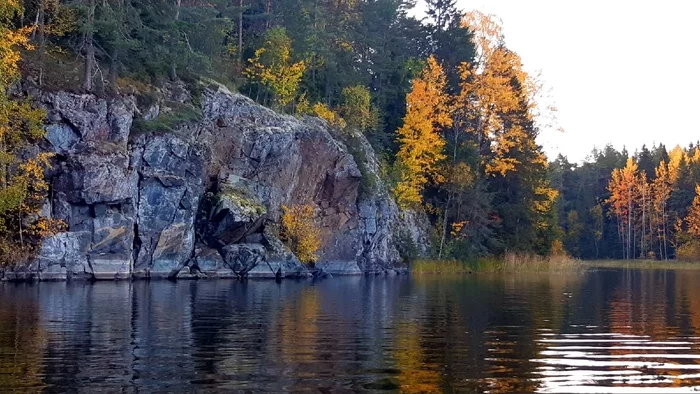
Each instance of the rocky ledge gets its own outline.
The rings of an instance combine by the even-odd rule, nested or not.
[[[316,266],[329,274],[401,273],[401,244],[426,245],[424,221],[411,212],[400,212],[378,176],[378,165],[374,152],[362,135],[336,131],[317,118],[298,118],[278,114],[220,86],[208,87],[200,97],[201,115],[199,119],[171,129],[138,133],[133,124],[135,118],[150,119],[163,109],[157,104],[141,109],[133,97],[107,99],[64,92],[29,92],[48,111],[47,141],[39,148],[55,152],[53,168],[49,172],[51,191],[41,214],[64,220],[69,230],[46,239],[34,261],[5,269],[0,275],[5,280],[32,279],[36,280],[225,277],[283,277],[308,275],[308,271],[275,235],[284,205],[313,204],[322,232],[322,245]],[[186,94],[180,101],[191,100]]]

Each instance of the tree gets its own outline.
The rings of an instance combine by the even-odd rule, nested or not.
[[[695,190],[695,196],[693,200],[692,204],[685,219],[686,223],[688,227],[688,233],[696,238],[700,238],[700,185],[696,185]]]
[[[470,63],[474,60],[475,49],[470,30],[462,23],[463,11],[456,9],[456,0],[427,0],[427,12],[429,19],[427,29],[431,52],[444,67],[447,81],[447,89],[451,94],[459,90],[459,66],[463,63]]]
[[[15,263],[14,259],[24,257],[20,254],[30,252],[40,239],[59,227],[59,223],[43,218],[35,218],[40,210],[49,186],[44,178],[44,169],[48,164],[49,154],[30,155],[24,149],[31,143],[44,136],[42,125],[44,113],[24,100],[13,99],[8,93],[9,87],[19,79],[18,63],[20,58],[18,49],[22,46],[30,48],[28,44],[30,29],[12,29],[11,19],[22,10],[19,4],[12,1],[0,1],[0,264]]]
[[[280,107],[286,106],[296,97],[298,86],[305,69],[305,61],[300,61],[292,64],[291,40],[287,37],[285,29],[281,28],[274,28],[266,31],[264,45],[257,49],[253,58],[249,59],[249,65],[245,72],[251,79],[258,82],[264,86],[272,93],[275,106]]]
[[[440,133],[440,128],[448,127],[453,123],[449,113],[450,105],[450,98],[445,92],[446,81],[442,68],[434,57],[430,57],[421,76],[413,81],[413,88],[407,96],[407,109],[403,125],[397,132],[400,147],[397,157],[401,170],[401,179],[394,190],[398,203],[403,207],[419,205],[423,200],[421,193],[429,181],[440,183],[444,178],[438,171],[438,163],[445,158],[443,151],[445,142]]]
[[[655,178],[652,184],[653,207],[654,219],[653,223],[657,233],[657,238],[659,245],[659,257],[665,260],[668,259],[668,248],[667,244],[668,232],[668,220],[667,205],[672,189],[670,174],[666,162],[662,161],[655,170]]]
[[[308,204],[303,205],[295,205],[291,207],[283,206],[283,213],[281,223],[281,239],[286,242],[292,251],[302,263],[313,263],[318,257],[316,254],[321,245],[321,236],[319,227],[315,224],[315,216],[313,206]]]
[[[590,209],[590,214],[592,218],[593,224],[593,237],[595,248],[596,258],[600,257],[599,256],[599,244],[604,234],[604,227],[603,208],[601,204],[598,204]]]
[[[369,90],[364,86],[358,85],[347,87],[342,90],[343,104],[341,108],[342,117],[346,120],[347,124],[364,132],[372,127],[376,124],[376,117],[371,107],[371,98]]]
[[[626,166],[622,169],[617,169],[613,171],[611,179],[608,188],[610,192],[610,198],[607,202],[611,205],[612,212],[616,217],[618,221],[618,233],[622,241],[623,249],[623,258],[628,259],[634,258],[633,222],[635,221],[635,207],[638,190],[638,168],[633,158],[628,158]]]

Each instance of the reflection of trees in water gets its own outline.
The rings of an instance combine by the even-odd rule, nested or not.
[[[692,305],[688,292],[693,290],[687,286],[687,278],[691,276],[700,279],[698,275],[691,271],[637,270],[623,270],[609,274],[617,277],[618,282],[606,290],[611,296],[603,309],[608,312],[603,322],[610,331],[626,334],[645,334],[655,338],[662,338],[678,336],[685,336],[693,334],[693,319],[698,319],[689,309]]]
[[[619,285],[612,291],[613,297],[608,306],[608,319],[611,330],[622,333],[649,335],[651,339],[662,340],[673,338],[680,339],[700,335],[700,291],[697,285],[700,281],[700,272],[694,271],[650,270],[625,270],[618,273]],[[669,386],[677,387],[686,386],[694,383],[688,379],[674,378]],[[668,369],[663,372],[667,377],[676,377],[687,372],[679,369]],[[608,354],[615,355],[626,354],[625,350],[611,349]],[[698,359],[682,361],[684,362],[700,363]],[[670,359],[665,361],[672,363],[678,362],[678,360]],[[687,353],[697,351],[693,349]],[[700,383],[695,379],[695,384]]]
[[[437,392],[440,391],[441,381],[440,365],[433,363],[427,361],[426,353],[435,351],[427,348],[421,343],[423,338],[420,331],[420,327],[413,321],[399,322],[396,327],[395,360],[398,372],[398,381],[401,392],[412,393]]]
[[[19,296],[11,292],[3,292],[2,302],[3,306],[0,310],[0,387],[4,390],[20,390],[36,389],[44,386],[41,378],[42,368],[42,354],[47,341],[46,332],[41,328],[39,306],[36,298]],[[35,293],[37,289],[26,286],[24,291]]]
[[[399,327],[396,332],[413,338],[401,339],[406,345],[397,342],[397,352],[407,352],[409,348],[416,358],[411,362],[397,357],[397,368],[402,371],[401,376],[419,391],[434,385],[434,390],[485,391],[501,393],[534,391],[538,384],[529,379],[539,365],[528,360],[536,358],[543,345],[536,342],[543,329],[559,330],[569,318],[573,309],[582,277],[575,275],[538,275],[518,274],[451,278],[426,276],[416,276],[414,294],[419,294],[421,299],[407,307],[414,314],[405,321],[406,328]],[[423,373],[415,373],[416,362],[423,369]],[[419,349],[414,349],[408,344],[419,344]]]
[[[98,283],[93,285],[43,283],[32,286],[6,286],[0,289],[0,376],[0,388],[25,385],[69,390],[119,387],[181,391],[201,389],[279,391],[336,391],[394,387],[406,392],[453,391],[527,392],[537,389],[538,364],[533,362],[549,344],[536,341],[550,334],[581,332],[587,324],[592,332],[612,332],[650,335],[657,338],[699,336],[700,328],[700,271],[618,271],[578,275],[479,275],[456,277],[341,278],[315,282],[274,281],[241,283],[232,281]],[[674,385],[688,385],[688,380],[676,379]],[[613,349],[604,354],[623,354]]]

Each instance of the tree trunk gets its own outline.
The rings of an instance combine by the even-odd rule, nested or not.
[[[242,69],[243,65],[243,6],[244,5],[243,0],[239,0],[238,28],[238,64],[240,69]]]
[[[667,241],[667,224],[666,207],[666,203],[664,202],[662,206],[662,211],[663,217],[662,215],[663,233],[663,238],[664,256],[665,260],[668,260]]]
[[[108,85],[110,89],[113,93],[117,93],[117,88],[116,81],[118,77],[118,61],[119,51],[116,45],[112,50],[110,62],[110,66],[108,78]]]
[[[627,257],[628,261],[630,259],[631,249],[631,235],[632,235],[631,231],[632,205],[631,203],[632,199],[631,193],[631,189],[628,189],[628,207],[627,216],[628,222],[627,233],[628,231],[627,238]]]
[[[18,225],[20,240],[20,245],[24,246],[23,241],[23,236],[22,221],[21,208],[21,204],[19,209],[18,207]]]
[[[173,81],[177,79],[176,61],[175,52],[175,48],[177,44],[178,37],[173,44],[173,48],[171,48],[172,54],[171,52],[172,59],[170,67],[169,77]],[[181,0],[176,0],[176,11],[174,19],[175,22],[178,22],[180,18]],[[176,34],[179,38],[179,32],[176,32]]]
[[[37,17],[37,27],[39,59],[39,71],[38,82],[39,86],[43,86],[43,82],[45,59],[45,0],[40,0],[39,7]]]
[[[439,254],[438,258],[441,258],[443,251],[446,238],[446,234],[448,225],[448,218],[450,205],[452,198],[453,192],[448,189],[448,197],[445,208],[442,227],[442,233],[440,245],[439,250]],[[453,156],[452,165],[454,169],[456,161],[457,151],[458,137],[459,135],[457,126],[453,126],[454,138]]]
[[[84,89],[89,92],[92,91],[93,86],[92,79],[95,63],[95,50],[93,41],[94,37],[94,30],[95,0],[90,0],[88,10],[86,23],[87,27],[84,37],[85,52],[84,83]]]
[[[641,253],[643,259],[646,254],[645,248],[646,226],[646,188],[644,184],[642,186],[642,223],[641,246]]]

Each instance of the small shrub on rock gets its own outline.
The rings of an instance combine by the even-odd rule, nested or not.
[[[316,253],[321,245],[321,235],[320,230],[315,220],[314,210],[312,204],[304,204],[290,207],[282,206],[283,214],[281,222],[281,230],[280,237],[302,263],[311,263],[318,259]]]

